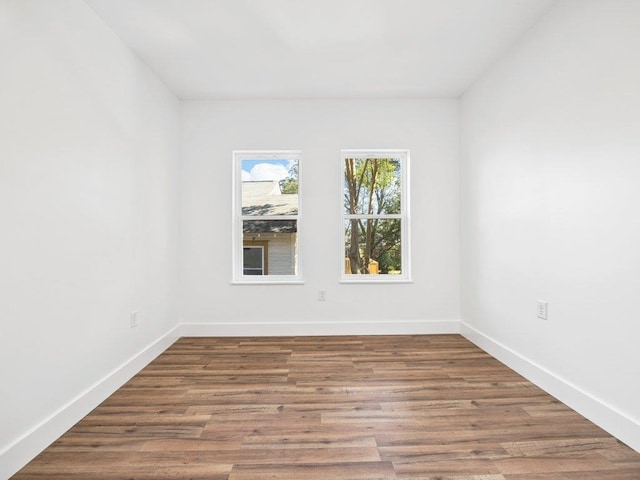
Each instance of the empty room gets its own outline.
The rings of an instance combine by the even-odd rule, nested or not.
[[[636,480],[640,478],[640,185],[640,0],[0,0],[0,479],[423,480]]]

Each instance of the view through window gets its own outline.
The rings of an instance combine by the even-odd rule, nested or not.
[[[234,153],[235,172],[234,218],[236,224],[234,230],[234,280],[251,282],[299,280],[298,256],[299,202],[299,152],[285,151],[271,151],[265,152],[243,151]]]
[[[374,281],[389,280],[394,281],[409,280],[408,239],[408,213],[407,196],[408,151],[396,150],[361,151],[355,150],[344,150],[342,154],[343,168],[343,213],[344,255],[343,280],[350,281]]]

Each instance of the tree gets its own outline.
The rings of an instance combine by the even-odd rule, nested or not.
[[[400,269],[400,220],[375,218],[378,214],[400,214],[400,163],[397,159],[387,158],[346,158],[345,163],[345,212],[359,217],[350,217],[345,234],[348,241],[345,255],[349,258],[351,274],[368,274],[371,260],[375,260],[383,273]]]
[[[298,163],[296,160],[291,166],[288,171],[288,176],[282,180],[279,181],[279,185],[282,193],[285,194],[298,194]]]
[[[345,160],[345,181],[347,190],[346,197],[346,205],[348,213],[354,214],[358,213],[358,207],[360,192],[364,178],[364,169],[360,169],[359,175],[356,170],[356,160],[352,158]],[[356,274],[360,272],[361,259],[359,249],[359,229],[360,227],[358,219],[350,219],[350,235],[351,237],[347,251],[347,256],[350,261],[350,269],[352,274]]]

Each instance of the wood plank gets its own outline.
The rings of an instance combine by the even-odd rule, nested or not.
[[[640,455],[458,335],[403,336],[181,338],[17,474],[13,479],[90,480],[143,479],[274,480],[638,480],[640,476]]]
[[[264,466],[258,465],[235,465],[228,480],[351,480],[393,480],[397,478],[392,464],[388,462],[360,462],[354,463],[321,465],[315,464],[281,465]]]

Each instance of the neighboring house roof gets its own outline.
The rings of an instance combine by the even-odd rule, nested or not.
[[[242,181],[242,215],[249,215],[264,216],[279,215],[298,215],[298,194],[282,194],[277,181]],[[245,221],[243,227],[244,233],[292,233],[297,231],[296,220],[258,220],[249,222]]]
[[[277,181],[248,181],[242,182],[242,215],[297,215],[298,211],[298,194],[282,194],[279,185]]]

